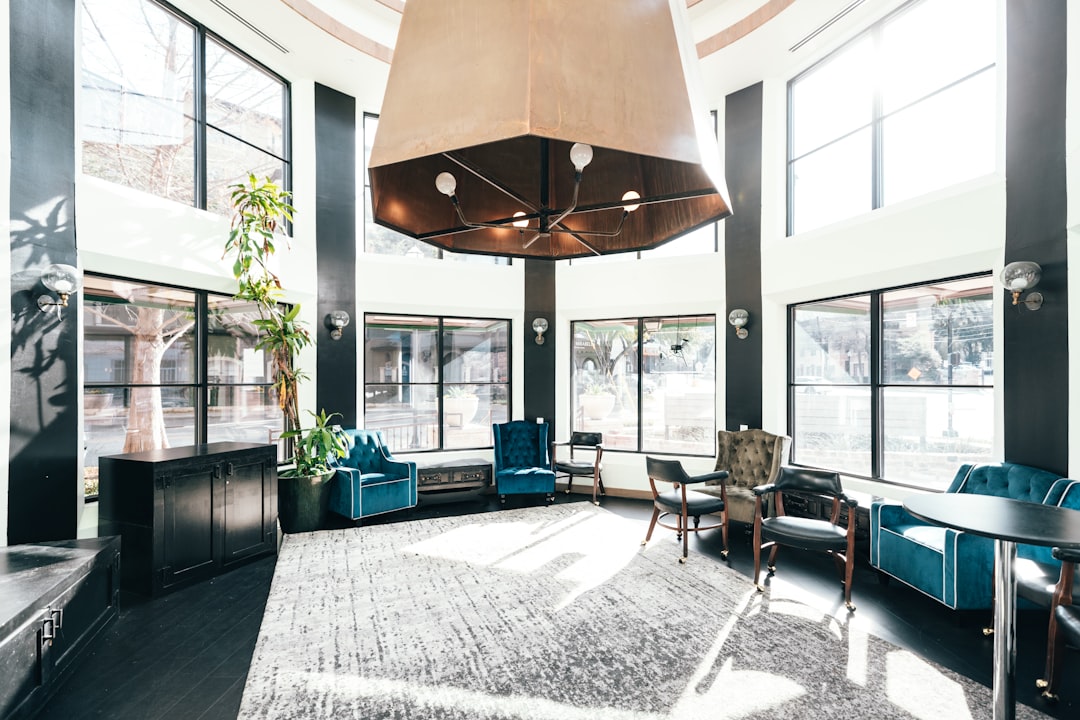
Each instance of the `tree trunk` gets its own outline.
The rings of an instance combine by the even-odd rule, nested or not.
[[[128,453],[169,447],[163,414],[160,387],[132,387],[131,392],[126,435],[123,452]],[[145,307],[138,307],[136,326],[133,330],[134,338],[132,353],[132,381],[135,386],[161,383],[161,366],[166,344],[163,336],[164,324],[167,320],[164,309]]]

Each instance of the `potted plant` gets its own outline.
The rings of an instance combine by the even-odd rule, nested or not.
[[[444,415],[447,419],[447,425],[461,427],[471,422],[477,411],[479,404],[479,399],[471,387],[466,385],[446,385],[443,399],[444,409]],[[451,416],[456,416],[452,421]]]
[[[316,416],[315,428],[300,429],[297,385],[308,377],[295,367],[294,358],[313,341],[303,322],[298,320],[300,305],[282,306],[282,283],[270,267],[270,259],[276,251],[276,232],[292,219],[294,209],[289,203],[289,194],[269,179],[259,180],[250,173],[247,182],[231,186],[232,224],[224,255],[233,257],[233,273],[239,286],[235,298],[251,302],[259,314],[254,323],[259,335],[255,348],[268,354],[272,367],[274,388],[283,417],[284,431],[281,436],[293,466],[279,473],[279,516],[285,532],[300,532],[294,521],[308,516],[311,507],[322,508],[317,525],[308,520],[304,526],[309,530],[319,529],[325,517],[329,478],[328,458],[339,449],[344,453],[344,440],[339,430],[330,430],[325,410]]]
[[[585,391],[578,397],[585,415],[589,419],[597,420],[605,418],[614,408],[616,398],[609,385],[596,383],[587,386]]]
[[[328,416],[325,411],[311,413],[315,419],[313,427],[286,431],[281,437],[293,441],[294,453],[290,460],[291,464],[280,472],[278,477],[286,481],[279,483],[279,518],[283,531],[287,533],[308,532],[320,529],[325,525],[328,513],[330,482],[334,474],[333,462],[347,454],[347,439],[340,427],[331,424],[331,420],[339,414],[335,413]]]

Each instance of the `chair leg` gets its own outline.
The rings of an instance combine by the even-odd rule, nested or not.
[[[767,568],[770,573],[775,573],[776,568],[775,561],[777,555],[780,547],[778,544],[773,543],[770,553],[768,561]]]
[[[1060,666],[1064,643],[1060,637],[1060,633],[1057,624],[1056,615],[1051,607],[1048,633],[1046,665],[1044,676],[1036,681],[1036,687],[1042,690],[1042,697],[1052,701],[1058,701],[1056,690],[1057,676]]]
[[[643,546],[647,544],[650,540],[659,517],[660,513],[660,508],[655,506],[646,537],[641,544]]]
[[[597,494],[599,482],[599,478],[598,474],[594,474],[593,490],[593,494],[592,501],[594,505],[599,505]]]
[[[754,585],[759,592],[764,591],[759,582],[761,559],[760,555],[762,550],[761,545],[760,518],[757,518],[754,524],[753,531],[754,559]]]
[[[683,554],[679,561],[681,563],[685,563],[688,556],[688,539],[689,535],[688,520],[687,516],[680,514],[680,523],[683,546]],[[697,524],[698,517],[695,517],[695,528]]]
[[[728,518],[727,518],[726,509],[721,516],[721,525],[723,548],[721,552],[721,558],[725,560],[728,558],[729,551],[728,542]]]
[[[606,491],[603,482],[602,478],[598,473],[597,477],[597,481],[599,486],[600,495],[606,495]]]
[[[574,475],[570,473],[567,477],[567,487],[565,490],[565,494],[569,495],[571,492]]]
[[[845,591],[845,605],[848,610],[853,611],[856,609],[851,600],[851,588],[853,576],[853,567],[854,553],[848,553],[845,557],[844,587]]]

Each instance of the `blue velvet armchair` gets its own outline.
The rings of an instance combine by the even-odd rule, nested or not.
[[[348,437],[348,454],[334,465],[336,472],[331,482],[330,509],[337,514],[355,520],[383,513],[414,507],[417,503],[417,463],[394,459],[384,444],[381,432],[369,430],[352,429],[345,431]]]
[[[990,609],[993,602],[993,540],[933,524],[914,518],[896,502],[876,501],[871,506],[870,562],[872,566],[924,593],[953,609]],[[946,492],[961,492],[1001,496],[1029,502],[1057,505],[1080,509],[1080,491],[1073,487],[1076,483],[1055,473],[1019,464],[1005,463],[962,464]],[[1050,548],[1019,544],[1016,550],[1018,559],[1059,567],[1060,563],[1052,557]]]
[[[511,421],[493,425],[495,483],[500,502],[505,504],[507,495],[544,494],[548,504],[554,501],[555,485],[555,476],[549,456],[548,424],[523,421]]]

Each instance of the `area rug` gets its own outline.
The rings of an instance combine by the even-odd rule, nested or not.
[[[700,718],[989,718],[991,690],[853,627],[845,613],[827,613],[771,591],[759,594],[747,578],[710,557],[692,555],[684,566],[670,532],[641,548],[645,525],[589,505],[563,504],[287,536],[280,554],[239,712],[240,719],[386,718],[488,720],[664,720]],[[1028,707],[1019,707],[1017,718],[1047,717]]]

